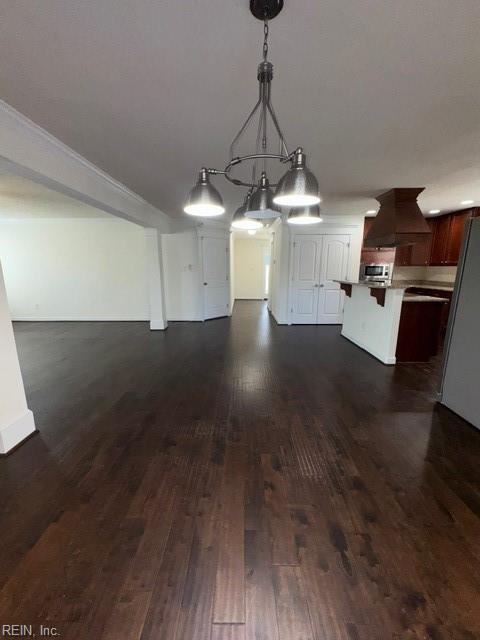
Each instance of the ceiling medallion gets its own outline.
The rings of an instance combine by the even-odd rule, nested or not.
[[[289,216],[300,221],[304,219],[311,223],[318,215],[318,204],[321,200],[317,180],[306,164],[306,157],[302,147],[298,147],[290,153],[271,101],[271,86],[273,75],[273,66],[268,60],[268,48],[269,20],[277,16],[283,8],[283,0],[250,0],[250,9],[254,17],[262,20],[264,24],[263,59],[258,66],[257,77],[259,85],[259,97],[254,107],[230,145],[229,160],[223,170],[203,167],[200,171],[197,182],[188,195],[183,211],[190,215],[204,217],[214,217],[223,214],[225,210],[221,196],[209,180],[211,175],[222,175],[234,185],[247,188],[248,192],[243,205],[239,207],[235,213],[232,226],[245,229],[261,228],[261,220],[275,219],[281,215],[281,206],[309,208],[316,207],[311,215]],[[252,153],[245,155],[237,155],[238,144],[253,123],[257,119],[256,129],[257,133],[255,147]],[[268,161],[275,161],[288,165],[288,169],[276,185],[270,183],[267,175]],[[252,162],[251,181],[242,180],[233,176],[232,171],[238,164]],[[268,136],[268,131],[273,131],[275,140],[278,145],[278,153],[274,152]]]

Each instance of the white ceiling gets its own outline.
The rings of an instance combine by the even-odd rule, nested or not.
[[[178,216],[185,195],[201,165],[223,167],[230,141],[257,97],[256,67],[260,57],[262,25],[250,15],[247,0],[82,0],[18,0],[0,3],[0,91],[3,99],[168,214]],[[362,213],[376,205],[371,196],[395,186],[426,186],[420,201],[422,208],[459,209],[461,200],[471,198],[480,203],[480,37],[480,1],[468,0],[285,0],[285,9],[271,25],[270,57],[276,68],[272,96],[289,145],[304,145],[324,196],[323,213]],[[214,180],[231,211],[241,200],[240,192],[219,177]]]
[[[109,214],[59,193],[46,188],[24,178],[6,173],[0,173],[0,220],[15,219],[40,219],[63,218],[112,218]]]

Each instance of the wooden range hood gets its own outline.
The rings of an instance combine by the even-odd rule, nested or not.
[[[395,247],[415,244],[423,241],[431,231],[417,203],[417,197],[425,188],[393,188],[377,197],[381,206],[371,228],[364,241],[364,247]]]

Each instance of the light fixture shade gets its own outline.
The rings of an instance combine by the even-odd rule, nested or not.
[[[298,148],[295,152],[293,165],[284,175],[279,182],[274,196],[273,201],[276,205],[295,207],[306,207],[315,205],[321,202],[319,191],[318,181],[314,175],[306,166],[306,157],[303,152],[302,148]]]
[[[263,224],[258,220],[251,218],[245,217],[245,213],[247,208],[247,203],[237,208],[234,214],[231,225],[233,228],[247,230],[255,230],[263,227]]]
[[[320,223],[323,220],[320,216],[320,209],[318,205],[316,205],[309,207],[295,207],[290,210],[287,221],[289,224],[302,225],[307,225]]]
[[[219,193],[210,182],[207,169],[203,168],[199,174],[198,181],[189,193],[183,210],[188,214],[193,216],[210,217],[219,216],[225,212],[222,199]]]
[[[253,193],[250,199],[245,215],[247,218],[266,219],[276,218],[281,216],[281,212],[278,206],[275,206],[273,199],[273,193],[269,186],[269,182],[265,172],[263,171],[257,188]]]

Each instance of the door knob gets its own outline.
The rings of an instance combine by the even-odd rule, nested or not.
[[[319,286],[320,285],[316,284],[313,286],[318,288]]]
[[[321,289],[322,288],[324,287],[324,284],[321,284],[319,285]]]
[[[203,283],[205,287],[206,286],[209,284],[206,282]]]

